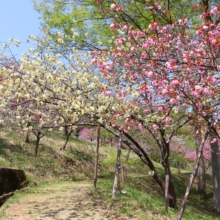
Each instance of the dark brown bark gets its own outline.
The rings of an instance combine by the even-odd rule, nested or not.
[[[36,137],[35,153],[35,157],[39,156],[38,155],[39,147],[40,143],[40,139],[46,135],[46,133],[42,134],[42,133],[40,129],[35,130],[37,131],[33,131],[33,132]]]
[[[211,22],[212,23],[213,22],[209,12],[208,13],[209,10],[209,0],[202,0],[202,3],[204,8],[204,12],[206,12],[207,14],[205,18],[206,22]]]
[[[64,129],[65,132],[66,140],[63,147],[62,148],[64,151],[66,148],[67,144],[69,141],[69,139],[73,131],[74,130],[70,130],[69,132],[68,127],[69,126],[65,126],[65,131]]]
[[[30,130],[27,130],[26,132],[25,141],[26,143],[30,143]]]
[[[169,140],[168,142],[165,138],[165,131],[164,129],[160,129],[161,138],[161,142],[158,141],[158,145],[159,145],[161,149],[162,163],[162,164],[164,168],[165,173],[166,177],[168,174],[169,178],[168,196],[169,198],[169,207],[177,209],[177,201],[175,189],[174,183],[172,182],[172,178],[170,166],[169,159],[170,153],[170,149]],[[165,193],[164,191],[164,195],[165,197]]]
[[[38,131],[36,137],[37,138],[35,148],[35,157],[39,156],[38,155],[39,147],[41,136],[40,138],[41,132],[42,131]]]
[[[100,124],[98,124],[97,128],[97,132],[96,137],[97,135],[96,148],[95,158],[94,171],[94,187],[95,189],[97,185],[98,169],[98,165],[99,155],[100,139]]]
[[[168,174],[169,178],[168,196],[169,200],[168,198],[169,203],[169,207],[174,208],[176,209],[177,207],[177,201],[175,187],[173,182],[172,181],[172,177],[170,167],[169,161],[167,156],[164,161],[162,163],[163,166],[165,171],[166,177]],[[164,195],[166,198],[165,192],[166,184],[164,184]]]
[[[62,148],[64,151],[66,148],[67,144],[69,141],[69,136],[66,136],[66,140],[63,147]]]

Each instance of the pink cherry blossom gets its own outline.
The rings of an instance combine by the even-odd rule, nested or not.
[[[128,26],[126,25],[124,25],[123,28],[124,31],[128,30]]]
[[[112,9],[110,10],[114,10],[116,7],[116,6],[113,2],[113,4],[111,4],[110,8]]]
[[[161,32],[162,33],[166,33],[167,29],[167,27],[162,27]]]
[[[163,111],[163,107],[161,105],[159,108],[158,106],[158,111],[162,111],[161,112]]]
[[[134,52],[135,48],[133,47],[131,47],[130,50],[132,52]]]
[[[177,80],[172,80],[171,84],[176,87],[180,85],[180,82]]]
[[[146,115],[149,111],[149,109],[146,109],[143,111]]]
[[[138,128],[141,132],[143,129],[143,127],[141,123],[138,124]]]
[[[170,101],[171,104],[174,104],[178,101],[174,98],[171,98]]]
[[[153,5],[156,5],[154,6],[160,10],[161,9],[162,9],[161,5],[157,2]]]
[[[214,138],[211,140],[211,143],[215,143],[217,140],[218,139]]]
[[[206,25],[203,25],[203,30],[208,30],[210,28]]]
[[[155,131],[159,129],[159,128],[160,127],[155,124],[152,125],[153,130],[155,130]]]
[[[167,125],[168,125],[172,122],[172,118],[168,117],[166,117],[162,122]]]
[[[154,73],[151,71],[147,72],[146,74],[149,78],[153,78],[154,77]]]
[[[112,116],[116,119],[118,119],[120,116],[120,114],[115,114]]]
[[[104,94],[104,96],[111,96],[109,95],[113,92],[109,91],[105,91]]]
[[[163,95],[165,95],[169,94],[169,91],[167,89],[163,89],[162,92]]]
[[[155,30],[159,29],[157,28],[159,27],[157,22],[154,22],[149,25],[149,29]]]
[[[203,89],[200,85],[196,85],[195,87],[195,91],[199,93],[200,93],[204,90]]]
[[[179,25],[184,25],[184,21],[181,19],[179,19],[178,23],[179,21]]]
[[[206,95],[208,97],[212,95],[212,90],[208,88],[204,88],[203,92],[205,96]]]
[[[110,26],[111,29],[114,29],[115,28],[115,24],[113,23],[111,23]]]

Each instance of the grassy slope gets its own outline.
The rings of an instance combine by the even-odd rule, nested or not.
[[[41,145],[39,151],[39,157],[35,158],[33,155],[34,149],[34,141],[28,144],[24,144],[24,134],[13,131],[0,131],[0,167],[14,167],[24,169],[30,183],[30,186],[37,185],[44,187],[43,182],[48,181],[53,182],[59,179],[72,180],[79,180],[92,179],[93,175],[93,158],[95,145],[72,137],[66,151],[60,151],[60,147],[64,144],[64,138],[62,133],[52,133],[42,139]],[[159,188],[155,183],[151,176],[148,175],[148,169],[135,155],[131,154],[129,161],[125,163],[127,151],[122,151],[122,163],[126,169],[126,174],[125,183],[123,189],[127,191],[127,195],[117,194],[117,198],[113,201],[111,198],[111,194],[113,182],[114,166],[116,155],[115,147],[101,146],[100,169],[98,187],[97,191],[91,191],[91,195],[96,205],[100,205],[110,210],[114,209],[118,213],[122,212],[130,216],[136,216],[140,219],[176,219],[177,211],[173,210],[169,210],[169,214],[165,216],[164,209],[164,199]],[[212,195],[212,186],[211,177],[207,174],[207,196],[206,200],[197,193],[195,184],[192,190],[184,216],[185,220],[196,219],[220,219],[215,214],[211,207]],[[186,170],[181,170],[181,174],[177,174],[177,169],[173,168],[173,177],[177,191],[178,203],[180,205],[191,172]],[[161,177],[164,178],[162,169],[160,165],[156,164]],[[31,140],[35,139],[32,136]]]

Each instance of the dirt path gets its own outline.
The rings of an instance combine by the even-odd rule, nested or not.
[[[8,207],[4,208],[3,209],[5,213],[4,217],[0,217],[1,220],[66,220],[76,219],[81,220],[90,220],[123,219],[127,218],[119,218],[108,212],[95,204],[90,198],[88,194],[92,187],[91,183],[81,182],[80,183],[74,182],[63,182],[61,183],[57,183],[50,186],[46,186],[42,188],[37,188],[32,192],[23,195],[19,200],[14,203],[10,203]]]

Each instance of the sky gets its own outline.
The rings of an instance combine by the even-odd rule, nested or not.
[[[12,50],[16,57],[20,57],[21,53],[27,52],[28,48],[33,47],[33,45],[28,44],[26,41],[29,35],[33,35],[38,36],[40,33],[40,14],[34,10],[32,0],[2,0],[0,6],[0,48],[5,43],[7,43],[9,38],[17,39],[21,41],[20,48],[13,47]]]

